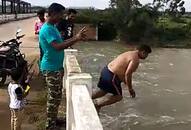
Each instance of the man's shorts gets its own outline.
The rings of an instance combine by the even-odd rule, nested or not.
[[[105,67],[104,67],[101,73],[100,79],[98,83],[98,87],[102,90],[106,92],[111,93],[114,95],[122,95],[121,81],[120,80],[118,76],[110,71],[107,66]]]

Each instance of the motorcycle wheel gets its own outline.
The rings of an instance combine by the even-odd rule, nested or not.
[[[3,74],[0,74],[0,86],[1,88],[4,84],[6,80],[6,78],[7,76]]]

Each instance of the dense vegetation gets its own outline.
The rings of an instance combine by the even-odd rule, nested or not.
[[[80,14],[77,19],[77,22],[83,22],[92,23],[99,26],[99,36],[100,40],[105,40],[118,39],[129,42],[130,41],[137,41],[135,42],[144,41],[157,41],[161,43],[165,43],[166,42],[170,43],[180,40],[185,40],[190,38],[191,32],[191,18],[185,15],[184,0],[152,0],[154,2],[146,5],[142,5],[138,0],[110,0],[110,8],[103,11],[99,10],[91,9],[84,10],[79,13]]]

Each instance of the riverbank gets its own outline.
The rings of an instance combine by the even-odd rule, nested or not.
[[[155,47],[170,48],[178,48],[187,49],[185,48],[190,49],[191,47],[191,38],[187,38],[189,39],[185,39],[173,41],[168,41],[164,42],[160,41],[152,41],[148,42],[148,44],[151,43],[149,44]]]
[[[189,49],[191,48],[191,38],[187,38],[189,39],[178,40],[172,41],[167,41],[151,40],[145,40],[137,42],[125,42],[119,41],[121,42],[117,41],[113,41],[118,43],[121,44],[119,43],[125,44],[131,46],[135,46],[141,44],[147,44],[154,48],[170,48]]]

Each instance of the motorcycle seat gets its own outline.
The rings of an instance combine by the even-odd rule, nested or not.
[[[9,51],[11,48],[8,46],[3,46],[1,47],[0,48],[0,53],[3,53]]]

